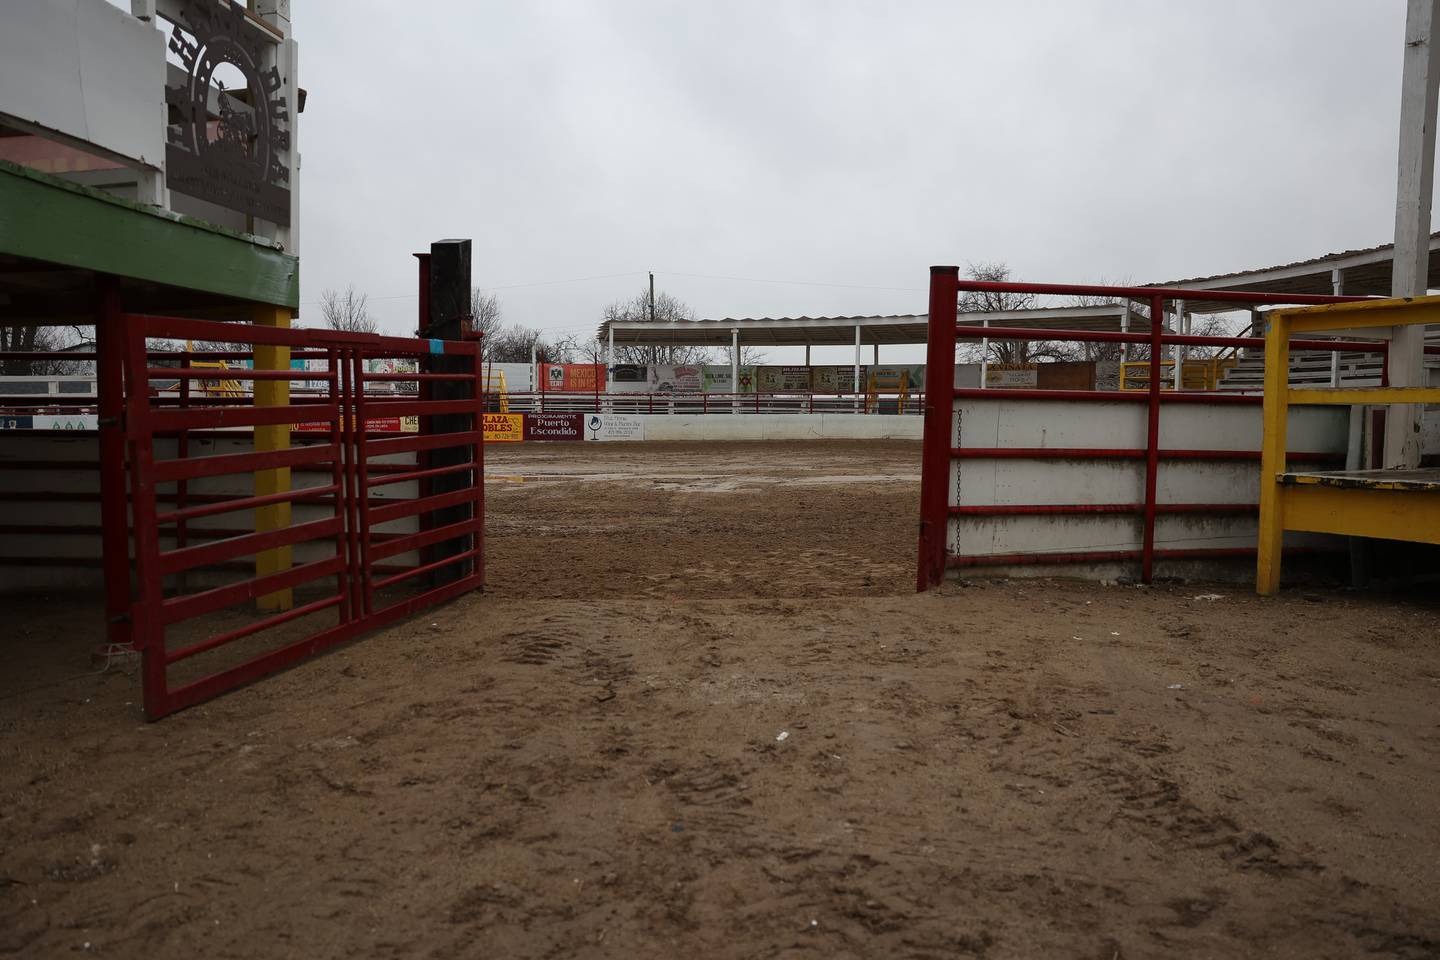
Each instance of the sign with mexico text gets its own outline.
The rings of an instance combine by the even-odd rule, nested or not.
[[[524,436],[527,441],[578,441],[584,438],[583,429],[584,415],[577,413],[534,413],[524,416]]]
[[[543,366],[543,390],[550,392],[594,392],[604,389],[604,364],[548,364]]]
[[[519,442],[524,439],[525,425],[525,416],[521,414],[499,413],[485,413],[483,417],[483,432],[485,442]]]

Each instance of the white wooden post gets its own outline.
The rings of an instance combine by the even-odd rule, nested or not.
[[[1120,329],[1122,333],[1130,333],[1130,323],[1132,304],[1128,298],[1123,301],[1123,311],[1120,321]],[[1130,343],[1122,343],[1122,350],[1121,363],[1128,362],[1130,358]]]
[[[1435,127],[1440,77],[1433,51],[1436,21],[1440,18],[1440,0],[1408,0],[1402,79],[1402,98],[1397,180],[1396,221],[1392,285],[1392,297],[1425,296],[1428,286],[1429,242],[1434,171]],[[1420,458],[1420,422],[1423,408],[1419,405],[1390,405],[1386,423],[1383,467],[1393,469],[1416,468]],[[1423,325],[1393,328],[1388,361],[1389,385],[1395,387],[1425,386]]]
[[[861,393],[861,326],[855,325],[855,345],[853,391],[856,397],[852,399],[853,409],[858,412],[860,408],[859,394]]]
[[[1184,345],[1175,344],[1173,350],[1173,390],[1180,391],[1183,387]],[[1178,334],[1185,334],[1185,301],[1177,300],[1174,305],[1174,314],[1173,331]]]
[[[1344,271],[1340,268],[1333,268],[1331,278],[1333,296],[1343,296],[1344,278]],[[1340,383],[1340,352],[1331,352],[1331,370],[1330,385],[1337,388]]]
[[[604,407],[607,412],[612,412],[612,403],[609,396],[612,392],[613,372],[615,361],[614,329],[613,324],[608,329],[608,343],[605,361],[605,392],[606,396]]]
[[[982,357],[980,363],[980,372],[979,389],[988,389],[988,353],[989,339],[986,337],[981,339]],[[989,320],[987,318],[982,321],[982,326],[988,328],[989,326]]]
[[[731,364],[732,370],[732,414],[739,414],[740,404],[738,395],[740,386],[738,381],[739,371],[739,328],[732,328]]]

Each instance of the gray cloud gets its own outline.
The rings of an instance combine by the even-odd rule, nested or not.
[[[887,3],[435,2],[400,4],[295,1],[296,28],[309,100],[302,129],[303,300],[353,281],[371,294],[388,329],[407,330],[415,314],[413,252],[446,235],[474,238],[476,283],[499,288],[508,319],[550,329],[590,330],[605,303],[639,290],[645,269],[704,316],[922,312],[928,264],[1004,258],[1025,279],[1067,281],[1124,278],[1145,281],[1255,267],[1391,239],[1404,5],[1398,0],[1270,0]],[[915,292],[705,280],[680,273],[907,288]],[[514,284],[624,273],[606,281],[519,287]]]

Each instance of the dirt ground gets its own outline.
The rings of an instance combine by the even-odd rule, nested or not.
[[[852,957],[1440,957],[1440,598],[1300,590],[1262,601],[1235,587],[1177,584],[1148,588],[1047,581],[954,585],[920,597],[911,592],[919,446],[916,444],[538,445],[490,450],[490,589],[155,725],[141,722],[135,678],[89,670],[100,622],[90,600],[34,597],[4,602],[0,683],[0,953],[34,957]]]

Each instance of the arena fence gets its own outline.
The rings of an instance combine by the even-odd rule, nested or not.
[[[1163,391],[1163,347],[1171,345],[1206,347],[1262,347],[1264,338],[1187,335],[1168,331],[1160,321],[1170,300],[1217,301],[1244,305],[1333,303],[1357,298],[1083,285],[1000,283],[961,280],[956,266],[931,268],[925,414],[916,588],[922,592],[942,582],[947,569],[1068,564],[1133,564],[1142,583],[1152,581],[1156,560],[1207,559],[1254,555],[1254,532],[1245,546],[1235,546],[1234,530],[1227,531],[1226,547],[1156,548],[1157,516],[1203,518],[1255,513],[1259,474],[1251,467],[1241,482],[1249,492],[1247,502],[1161,502],[1157,492],[1161,464],[1259,462],[1259,432],[1251,449],[1191,448],[1173,444],[1161,447],[1162,410],[1184,407],[1221,410],[1238,405],[1251,407],[1258,427],[1260,398],[1209,392]],[[1147,391],[979,390],[948,387],[949,378],[936,372],[952,370],[958,340],[983,338],[1025,341],[1100,342],[1149,345]],[[958,298],[961,291],[1128,299],[1147,304],[1154,320],[1148,333],[1014,328],[975,329],[958,324]],[[1091,432],[1090,442],[1074,447],[1052,439],[1064,431],[1039,431],[1034,443],[977,445],[969,435],[962,444],[960,424],[965,403],[1038,403],[1048,405],[1054,417],[1099,403],[1118,410],[1139,406],[1145,416],[1136,433],[1144,442],[1120,448]],[[1122,516],[1139,518],[1140,530],[1133,543],[1078,546],[1047,546],[1027,551],[989,552],[966,541],[964,528],[996,517],[1050,517],[1054,522]],[[1107,502],[1083,482],[1072,485],[1061,471],[1063,464],[1128,462],[1144,465],[1137,498]],[[994,471],[996,488],[1008,482],[1034,496],[1017,502],[962,503],[961,493],[966,466],[984,461]],[[1386,342],[1327,340],[1295,342],[1298,349],[1386,353]],[[1333,449],[1310,453],[1311,459],[1333,459]],[[1022,477],[1012,469],[1024,463],[1031,476]]]

